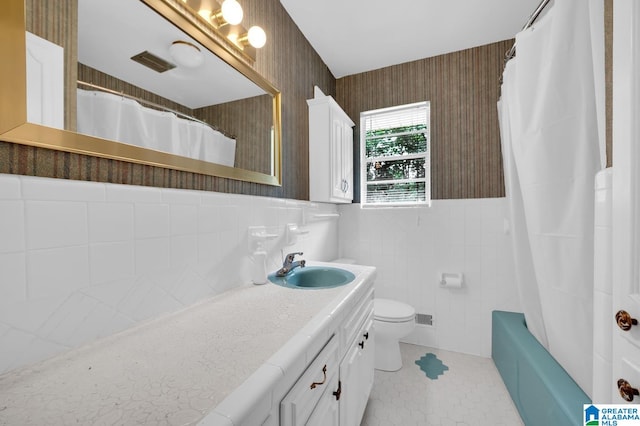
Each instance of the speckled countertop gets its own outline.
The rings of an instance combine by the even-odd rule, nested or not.
[[[178,313],[149,322],[45,361],[12,371],[0,377],[0,425],[91,424],[135,424],[178,425],[195,424],[229,395],[316,315],[328,306],[339,304],[357,282],[339,288],[319,290],[291,290],[271,284],[239,288],[198,304]]]

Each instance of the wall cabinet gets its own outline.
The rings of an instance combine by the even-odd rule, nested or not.
[[[353,157],[353,122],[331,96],[318,96],[307,101],[309,108],[309,194],[311,201],[339,203],[350,203],[353,199],[353,182],[354,178]]]
[[[374,367],[373,291],[371,288],[346,316],[344,320],[320,352],[308,366],[281,402],[280,407],[280,426],[316,425],[321,426],[359,426],[373,385]]]

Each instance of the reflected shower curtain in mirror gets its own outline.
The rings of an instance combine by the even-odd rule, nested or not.
[[[588,395],[592,391],[593,258],[594,177],[601,166],[598,134],[590,30],[589,4],[583,0],[564,0],[556,3],[531,27],[516,35],[517,56],[507,63],[503,76],[502,95],[499,105],[505,179],[512,226],[512,238],[516,262],[518,286],[527,324],[530,330]]]
[[[204,124],[179,117],[172,113],[145,107],[134,100],[103,92],[77,89],[78,106],[77,122],[78,132],[106,139],[125,143],[232,167],[234,166],[236,141]]]

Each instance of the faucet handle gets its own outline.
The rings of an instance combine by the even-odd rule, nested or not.
[[[303,255],[303,252],[294,252],[286,255],[286,259],[290,262],[292,262],[293,261],[295,256],[298,255]]]

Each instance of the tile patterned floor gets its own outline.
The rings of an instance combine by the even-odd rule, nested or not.
[[[515,426],[524,425],[492,360],[485,358],[408,344],[401,344],[403,366],[401,370],[391,373],[376,370],[373,390],[366,408],[361,426],[489,426]],[[435,380],[429,379],[415,362],[427,353],[433,353],[449,368]]]

